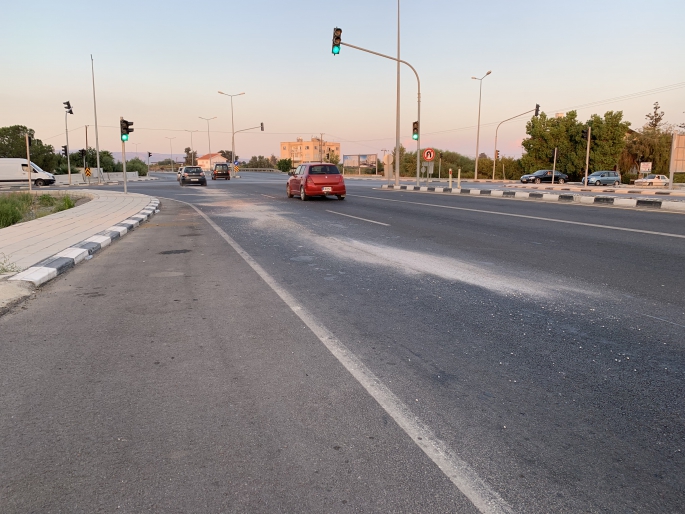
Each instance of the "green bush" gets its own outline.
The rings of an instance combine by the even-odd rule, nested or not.
[[[12,225],[19,222],[22,218],[22,214],[18,207],[14,204],[10,202],[5,202],[0,199],[0,228],[4,228]]]
[[[75,203],[71,197],[65,194],[58,202],[55,208],[55,212],[60,212],[74,207]]]
[[[676,183],[685,183],[685,173],[674,173],[674,178],[673,182]]]
[[[54,206],[57,202],[57,201],[53,196],[46,194],[42,194],[38,199],[39,205],[42,207],[47,207]]]

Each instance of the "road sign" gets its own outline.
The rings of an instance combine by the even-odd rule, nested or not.
[[[652,162],[641,162],[640,165],[640,172],[651,172],[652,170]]]
[[[91,169],[88,167],[86,167],[85,170],[85,175],[88,177],[92,176],[91,175]]]
[[[430,148],[426,148],[423,152],[423,160],[428,162],[433,161],[435,157],[435,153],[434,149]]]
[[[428,165],[428,175],[433,175],[434,173],[434,162],[429,162]]]
[[[239,166],[235,165],[237,166],[234,166],[234,172],[237,172],[235,173],[239,172]]]

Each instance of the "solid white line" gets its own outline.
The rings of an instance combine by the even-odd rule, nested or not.
[[[358,357],[354,354],[289,293],[234,240],[226,233],[208,216],[195,206],[186,202],[178,201],[190,206],[208,222],[217,232],[275,292],[283,301],[305,324],[348,371],[395,421],[413,441],[472,503],[482,514],[513,514],[514,510],[464,461],[460,458],[441,440],[386,386],[368,369]]]
[[[653,316],[648,315],[644,314],[641,314],[642,316],[650,318],[664,322],[675,325],[681,327],[685,328],[685,325],[683,325],[667,320]]]
[[[511,217],[530,219],[566,224],[583,226],[613,230],[647,234],[652,235],[685,239],[685,235],[667,233],[652,231],[612,226],[548,218],[485,210],[425,203],[365,196],[361,195],[352,195],[356,197],[364,198],[382,201],[394,202],[425,206],[448,209],[482,213]]]
[[[329,210],[326,210],[326,212],[332,213],[364,221],[380,225],[387,226],[391,226],[388,224],[384,223],[367,219],[338,212]]]
[[[276,197],[264,194],[261,194],[261,196],[267,197],[269,198],[276,199]]]

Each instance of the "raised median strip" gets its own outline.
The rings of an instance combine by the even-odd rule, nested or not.
[[[646,199],[624,198],[612,196],[588,196],[570,193],[552,193],[537,191],[512,191],[492,189],[435,187],[403,185],[398,186],[383,184],[380,189],[430,193],[442,193],[459,194],[531,200],[541,200],[547,202],[553,202],[578,203],[582,205],[611,206],[625,208],[638,208],[657,209],[685,213],[685,201],[671,201],[659,199]]]
[[[0,233],[0,251],[19,272],[8,278],[8,281],[30,282],[36,286],[41,285],[82,262],[152,217],[158,210],[160,204],[159,200],[145,195],[116,193],[104,191],[90,191],[81,195],[91,196],[91,201],[81,206],[49,216],[3,229]]]

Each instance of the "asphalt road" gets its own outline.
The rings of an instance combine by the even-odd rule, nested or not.
[[[181,189],[171,176],[129,188],[168,199],[155,220],[47,287],[24,307],[0,318],[0,376],[3,382],[0,397],[0,508],[3,512],[112,510],[296,512],[682,512],[685,496],[684,354],[685,216],[667,213],[470,197],[379,191],[372,184],[349,181],[346,201],[286,199],[284,176],[245,173],[241,179]]]

